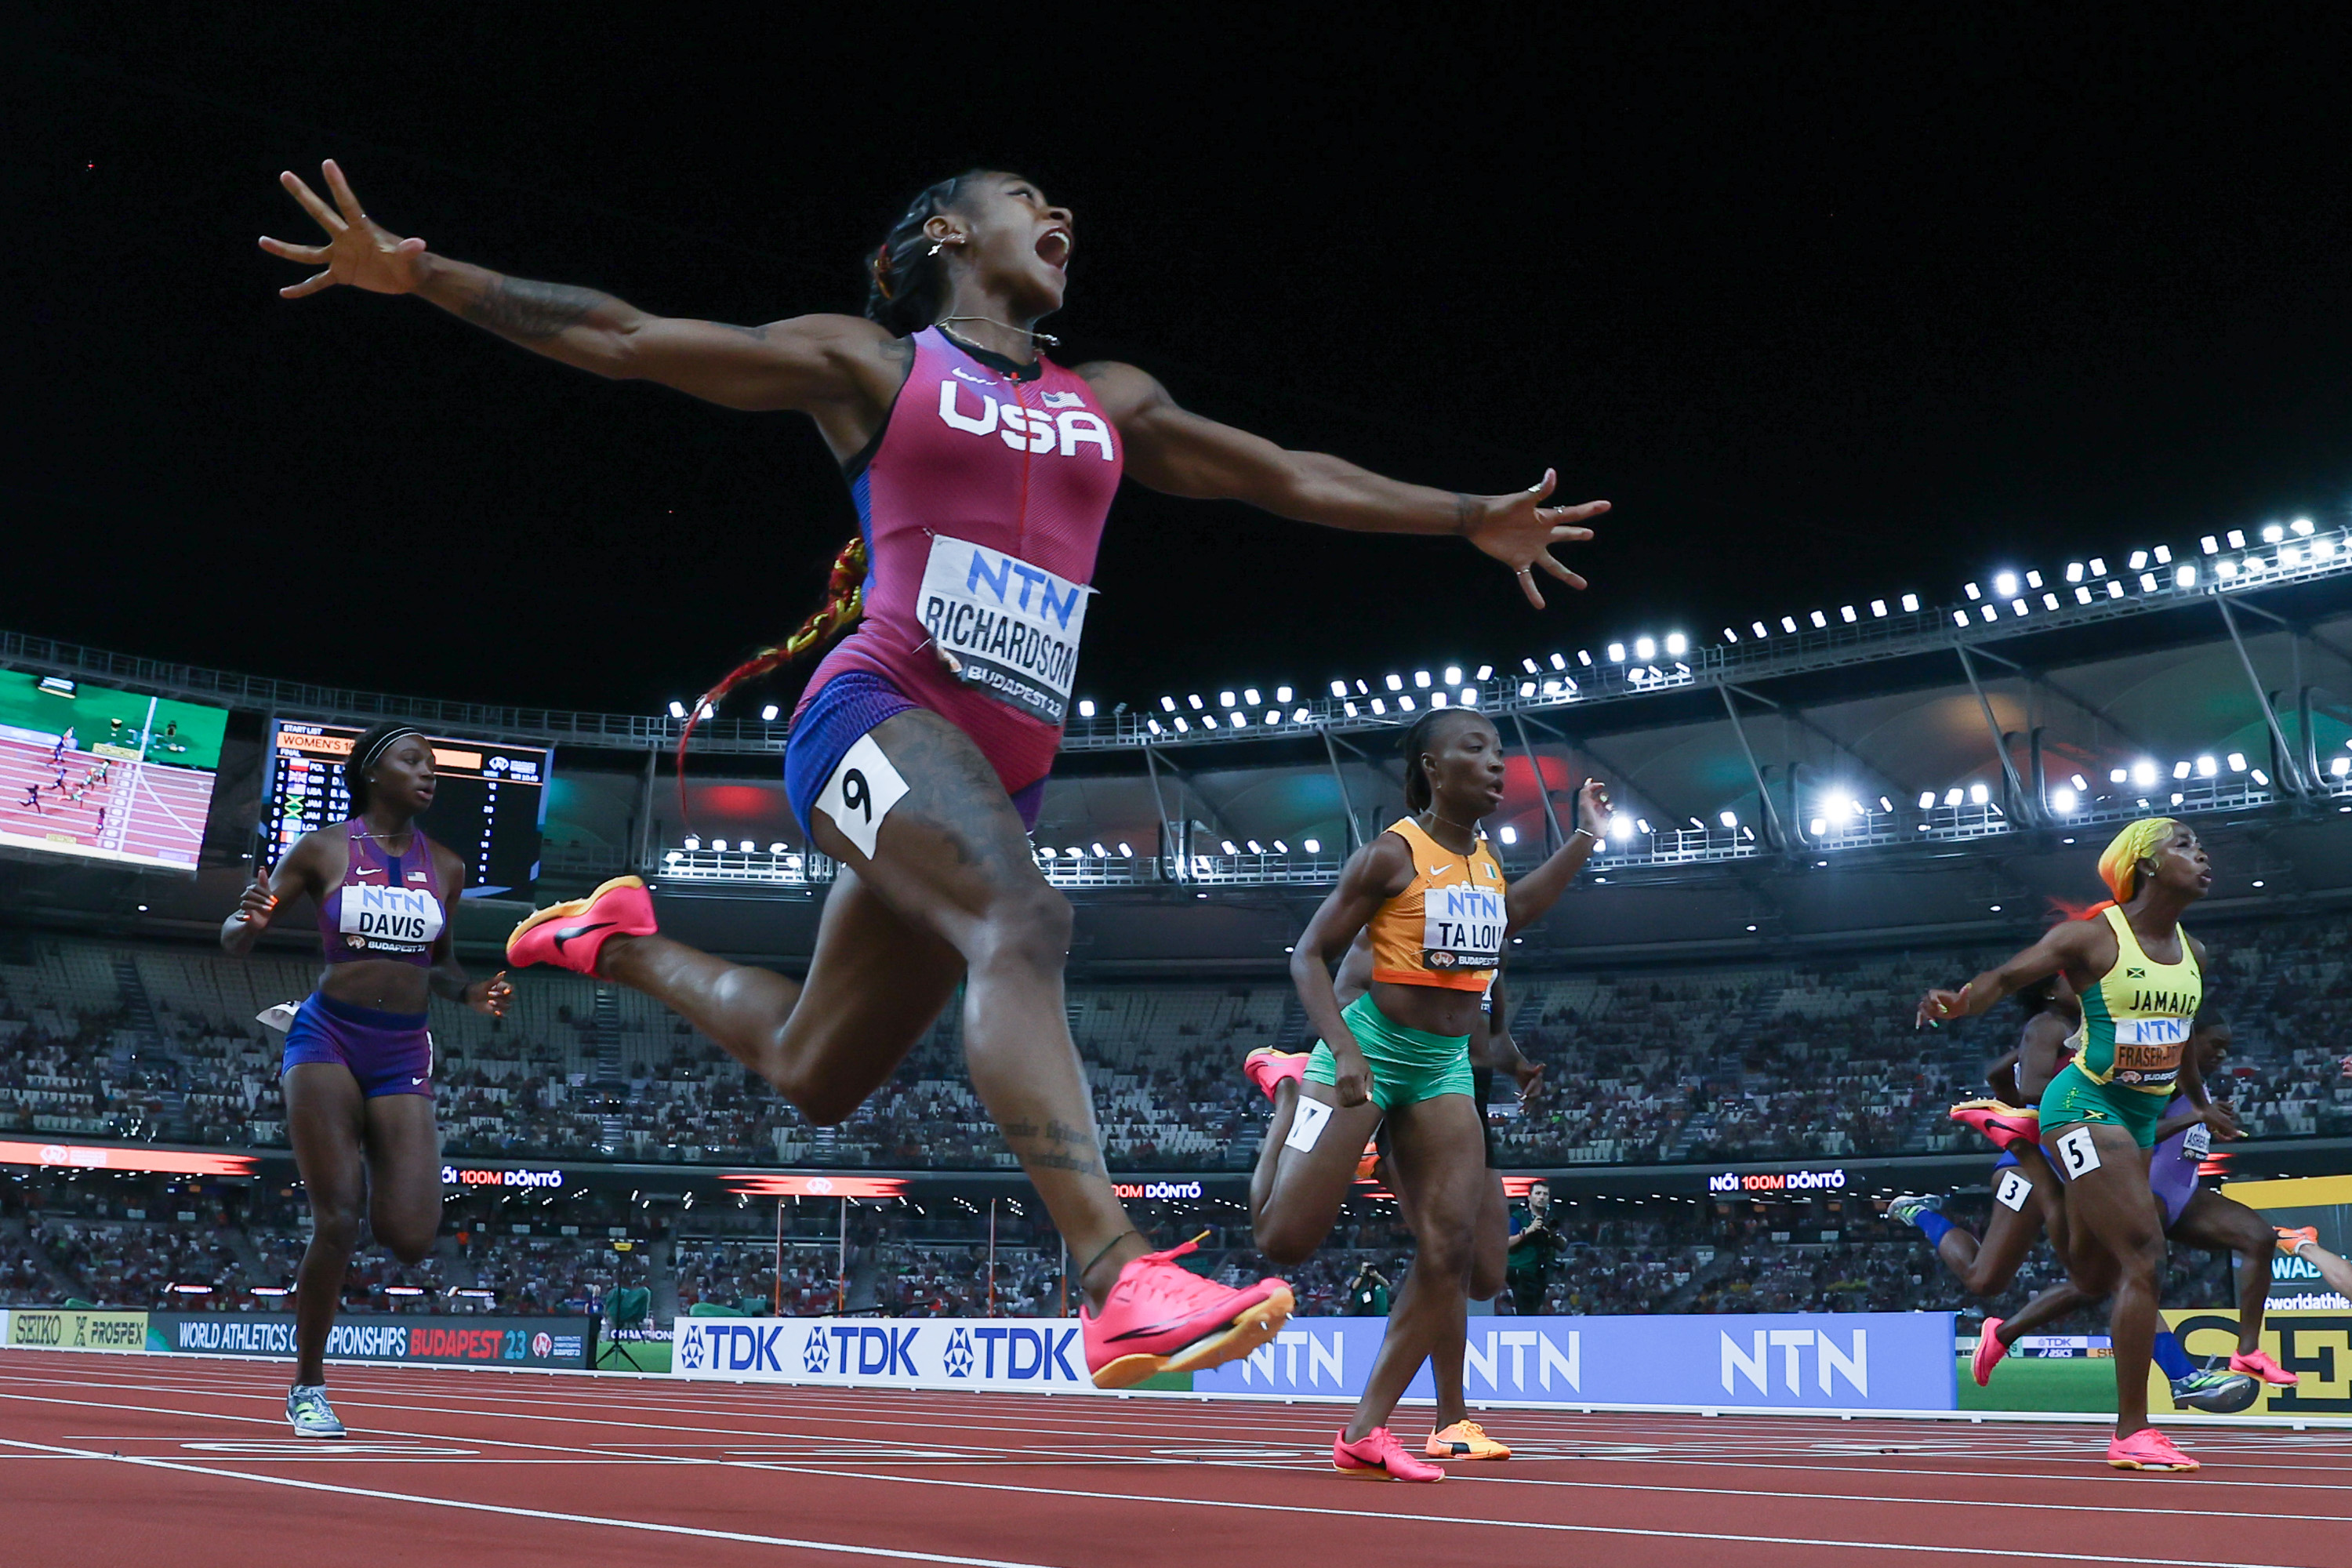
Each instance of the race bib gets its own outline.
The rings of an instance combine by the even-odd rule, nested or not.
[[[355,951],[411,955],[427,950],[440,933],[444,921],[440,905],[431,893],[417,888],[347,885],[341,889],[340,925],[346,945]]]
[[[1475,973],[1498,969],[1506,920],[1502,889],[1467,885],[1425,889],[1423,964],[1432,972]]]
[[[2101,1162],[2090,1127],[2079,1124],[2057,1139],[2055,1147],[2061,1157],[2063,1167],[2070,1177],[2083,1175],[2100,1168]]]
[[[852,744],[814,803],[816,809],[825,814],[866,859],[873,859],[883,821],[910,788],[869,732]]]
[[[1997,1202],[2014,1212],[2022,1213],[2032,1192],[2032,1183],[2013,1168],[2003,1169],[1994,1194]]]
[[[1087,601],[1093,591],[1000,551],[937,534],[929,551],[917,603],[919,618],[958,680],[1045,723],[1061,726],[1068,710]]]
[[[2189,1126],[2182,1134],[2182,1149],[2185,1155],[2200,1162],[2210,1155],[2211,1149],[2211,1131],[2209,1125],[2201,1121]]]
[[[1286,1146],[1306,1152],[1314,1151],[1334,1109],[1327,1103],[1302,1097],[1296,1103],[1292,1124],[1285,1141]]]

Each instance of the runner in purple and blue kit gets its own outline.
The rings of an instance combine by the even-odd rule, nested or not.
[[[311,1210],[314,1228],[296,1283],[297,1366],[286,1414],[300,1436],[340,1437],[346,1432],[325,1397],[323,1357],[364,1208],[374,1237],[404,1263],[415,1263],[430,1249],[439,1221],[442,1189],[426,1005],[432,994],[499,1017],[512,993],[504,976],[469,981],[453,954],[448,906],[464,884],[464,862],[413,825],[435,797],[433,747],[417,729],[388,722],[358,736],[344,770],[354,817],[301,837],[271,870],[260,870],[220,932],[223,948],[240,956],[249,952],[282,903],[307,894],[316,904],[325,969],[288,1029],[281,1076],[289,1133]]]

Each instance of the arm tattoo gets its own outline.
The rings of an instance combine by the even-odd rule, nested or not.
[[[1475,526],[1480,510],[1475,498],[1465,493],[1455,493],[1454,498],[1456,509],[1455,533],[1460,536],[1467,536]]]
[[[520,342],[538,342],[559,335],[609,299],[598,291],[578,287],[500,277],[479,297],[464,302],[457,313],[470,322]]]

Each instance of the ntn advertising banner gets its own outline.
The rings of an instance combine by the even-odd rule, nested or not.
[[[1719,1315],[1475,1319],[1467,1342],[1465,1369],[1465,1395],[1475,1405],[1666,1405],[1705,1409],[1947,1410],[1954,1408],[1953,1313]],[[1271,1342],[1241,1360],[1192,1375],[1194,1391],[1298,1396],[1359,1396],[1387,1328],[1382,1319],[1294,1319]],[[1405,1391],[1410,1401],[1434,1397],[1425,1363]]]
[[[330,1361],[551,1368],[586,1365],[586,1318],[348,1314],[339,1317],[330,1332],[326,1357]],[[173,1353],[227,1354],[292,1359],[296,1319],[292,1314],[156,1312],[147,1315],[147,1348]]]
[[[706,1380],[803,1383],[859,1386],[982,1389],[1029,1392],[1092,1392],[1077,1319],[736,1319],[680,1317],[675,1321],[670,1357],[672,1376]]]
[[[1495,1405],[1682,1405],[1710,1409],[1952,1410],[1955,1403],[1952,1313],[1480,1319],[1468,1338],[1465,1388],[1473,1404]],[[1032,1392],[1091,1392],[1076,1320],[688,1319],[676,1320],[671,1374],[692,1379]],[[1264,1396],[1353,1398],[1361,1393],[1388,1324],[1381,1319],[1293,1319],[1273,1342],[1237,1362],[1190,1375],[1192,1391]],[[1407,1391],[1408,1399],[1433,1397],[1425,1365]]]

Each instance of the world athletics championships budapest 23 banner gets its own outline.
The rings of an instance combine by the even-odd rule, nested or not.
[[[1946,1313],[1493,1318],[1474,1320],[1466,1351],[1465,1392],[1475,1403],[1514,1405],[1668,1405],[1712,1409],[1951,1410],[1956,1406],[1953,1314]],[[692,1379],[1042,1392],[1090,1392],[1076,1320],[808,1320],[679,1318],[677,1322],[672,1374]],[[1244,1359],[1190,1377],[1193,1392],[1353,1398],[1360,1393],[1387,1325],[1382,1319],[1295,1319],[1274,1342]],[[1432,1397],[1425,1366],[1407,1391],[1408,1399]]]

